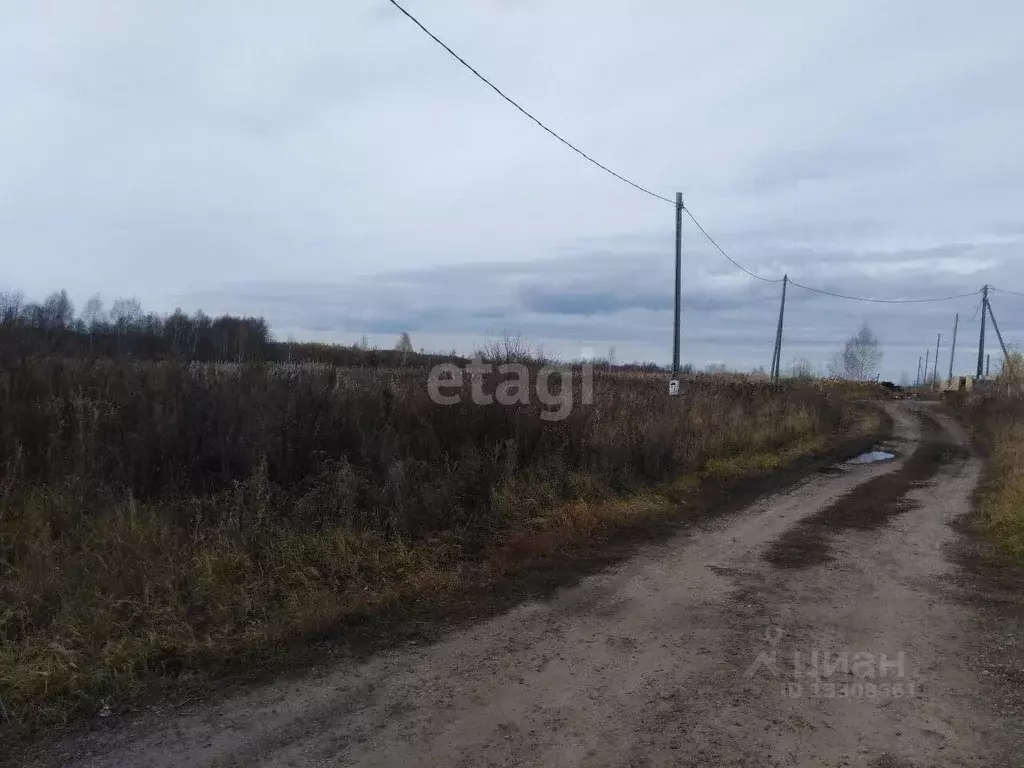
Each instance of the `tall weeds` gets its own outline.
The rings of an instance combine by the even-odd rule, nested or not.
[[[1024,562],[1024,399],[1019,394],[971,396],[960,403],[973,427],[976,439],[988,455],[988,468],[979,497],[979,519],[982,529],[1012,558]]]
[[[504,568],[524,543],[520,533],[559,521],[561,538],[590,535],[612,515],[598,501],[637,493],[749,454],[766,454],[820,441],[849,427],[854,421],[846,402],[816,387],[781,389],[745,381],[694,380],[686,397],[669,400],[661,377],[596,373],[593,403],[581,404],[579,379],[573,381],[576,405],[563,421],[544,420],[544,405],[474,405],[467,385],[460,405],[438,406],[427,396],[427,369],[353,369],[321,364],[210,364],[46,357],[11,359],[0,372],[0,689],[12,726],[26,732],[132,696],[154,678],[265,659],[290,639],[337,628],[394,607],[441,605],[460,598],[469,564],[500,552]],[[644,501],[633,512],[647,514],[652,506]],[[498,382],[490,376],[483,389],[491,392]]]

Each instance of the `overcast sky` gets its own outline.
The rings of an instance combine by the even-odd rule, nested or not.
[[[502,101],[384,0],[174,3],[0,1],[4,20],[0,28],[0,288],[19,288],[33,299],[65,287],[80,306],[90,294],[137,297],[146,307],[265,315],[278,336],[392,344],[406,330],[417,347],[465,351],[508,329],[567,358],[614,349],[619,360],[671,358],[673,207],[643,195],[585,162]],[[877,297],[918,297],[976,290],[984,283],[1024,292],[1024,78],[1024,10],[1015,2],[808,0],[781,3],[577,0],[406,0],[410,11],[510,95],[596,158],[668,198],[681,190],[689,207],[730,253],[756,273]],[[916,373],[917,358],[944,333],[943,370],[955,312],[962,313],[958,370],[971,371],[977,343],[977,296],[941,304],[880,306],[819,297],[791,289],[783,363],[801,356],[821,365],[865,319],[884,341],[886,376]],[[780,286],[758,283],[732,268],[688,225],[684,229],[683,359],[746,368],[769,364]],[[993,293],[993,305],[1007,341],[1024,342],[1024,298]]]

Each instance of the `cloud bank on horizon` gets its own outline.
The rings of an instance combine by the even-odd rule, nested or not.
[[[673,211],[584,162],[498,98],[383,0],[272,2],[253,7],[226,1],[191,7],[94,1],[72,5],[26,4],[8,10],[0,35],[0,86],[7,107],[0,128],[0,245],[3,285],[36,296],[64,286],[80,304],[92,293],[137,296],[147,307],[265,315],[278,335],[351,341],[365,334],[383,345],[407,330],[418,347],[465,350],[509,329],[565,357],[614,347],[619,360],[670,358],[673,263]],[[499,0],[469,4],[446,0],[408,0],[409,10],[514,98],[599,160],[668,198],[677,191],[730,254],[759,274],[793,278],[839,292],[898,298],[962,293],[987,283],[1024,292],[1024,103],[1015,95],[1024,76],[1023,9],[1010,2],[794,2],[778,5]],[[690,225],[684,231],[684,359],[746,368],[769,364],[779,288],[752,280],[726,263]],[[915,371],[917,359],[961,312],[960,370],[973,369],[977,297],[939,304],[871,306],[792,290],[783,362],[802,356],[822,365],[864,319],[884,341],[886,376]],[[1024,298],[992,294],[1004,338],[1024,343]]]

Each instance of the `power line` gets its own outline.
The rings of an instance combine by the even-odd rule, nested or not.
[[[980,292],[978,290],[965,293],[947,296],[915,299],[881,299],[848,295],[829,291],[805,285],[790,279],[790,284],[809,291],[833,297],[845,299],[865,302],[889,304],[905,304],[934,302],[950,300],[976,295]]]
[[[675,205],[675,201],[654,192],[618,173],[595,159],[564,138],[506,94],[427,28],[414,16],[395,0],[388,1],[434,41],[502,98],[557,140],[597,167],[634,188],[658,200]],[[745,268],[725,251],[703,227],[690,210],[684,206],[684,210],[708,241],[733,265],[751,277],[762,281],[775,283],[782,282],[781,278],[772,279],[760,276]]]
[[[790,279],[789,283],[808,291],[843,299],[875,303],[894,304],[921,303],[944,301],[975,295],[980,291],[974,291],[957,295],[916,299],[879,299],[841,294],[809,286]],[[783,282],[784,278],[767,278],[752,272],[730,256],[704,228],[689,209],[684,206],[684,210],[707,240],[716,248],[718,252],[737,268],[751,277],[767,283],[778,283]]]
[[[675,205],[675,201],[654,192],[629,179],[596,160],[550,128],[519,104],[507,95],[441,40],[395,0],[389,0],[396,8],[446,51],[483,82],[506,101],[556,139],[594,165],[623,182],[640,191],[656,199]]]
[[[976,295],[980,291],[974,291],[966,293],[948,296],[917,299],[880,299],[842,294],[806,285],[790,279],[789,283],[808,291],[843,299],[875,303],[896,304],[924,303],[951,300]],[[730,256],[704,228],[689,209],[684,206],[684,210],[707,240],[713,245],[718,252],[737,268],[749,276],[758,280],[769,283],[782,283],[785,278],[767,278],[752,272]],[[1018,295],[1024,297],[1024,293]]]
[[[998,288],[994,286],[989,286],[989,289],[996,292],[1008,294],[1020,297],[1024,297],[1024,293],[1019,292],[1005,289]]]
[[[597,167],[638,190],[654,198],[675,205],[675,201],[660,195],[627,178],[601,163],[583,151],[549,127],[506,94],[427,28],[414,16],[395,0],[388,1],[433,40],[502,98],[535,123],[547,133]],[[684,206],[684,210],[708,241],[733,265],[748,275],[759,280],[775,283],[782,282],[781,278],[772,279],[760,276],[745,268],[725,251],[703,227],[690,210]]]
[[[976,318],[978,314],[978,313],[983,305],[984,301],[982,300],[983,301],[979,301],[978,305],[970,321],[969,322],[973,323]]]
[[[772,279],[761,276],[754,273],[749,270],[730,256],[704,228],[689,209],[684,206],[684,210],[703,235],[718,251],[723,256],[737,268],[751,277],[764,282],[773,283],[779,283],[784,280],[781,278]]]
[[[551,136],[595,166],[637,190],[651,197],[675,206],[676,202],[653,191],[633,181],[598,161],[552,129],[506,94],[427,28],[414,16],[395,0],[388,1],[437,44],[496,93]],[[918,299],[879,299],[846,295],[812,287],[790,280],[792,284],[805,290],[842,299],[889,304],[919,303],[949,300],[974,295],[978,291],[952,296]],[[781,283],[784,278],[768,278],[755,274],[730,256],[704,228],[690,210],[683,205],[684,210],[706,239],[713,245],[715,249],[735,267],[754,279],[770,283]]]

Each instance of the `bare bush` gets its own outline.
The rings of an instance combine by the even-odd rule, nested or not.
[[[790,362],[788,370],[788,378],[804,381],[809,381],[815,379],[815,368],[813,364],[805,358],[797,358]]]
[[[507,363],[536,364],[545,364],[547,360],[542,347],[532,345],[520,334],[505,333],[500,339],[489,339],[477,353],[480,358],[485,361],[498,364]]]

